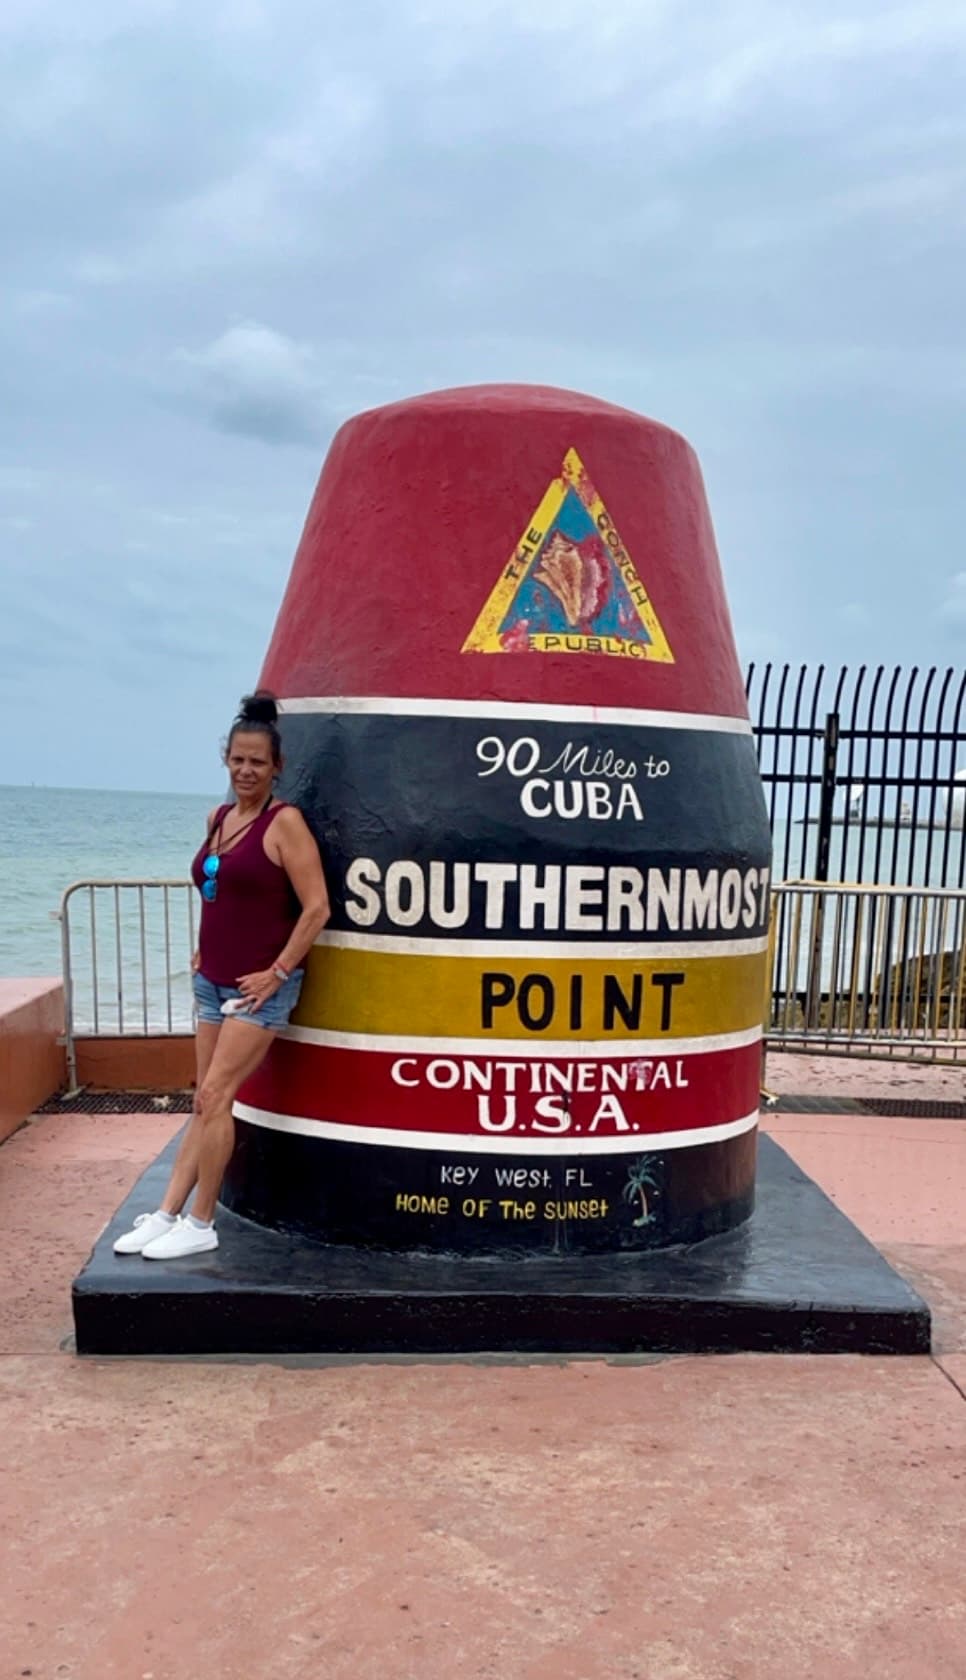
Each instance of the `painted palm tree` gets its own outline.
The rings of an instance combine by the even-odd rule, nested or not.
[[[629,1204],[640,1198],[641,1214],[633,1220],[634,1227],[642,1227],[647,1224],[651,1216],[646,1193],[657,1189],[659,1181],[655,1174],[655,1159],[644,1154],[630,1167],[628,1180],[623,1189],[623,1197]]]

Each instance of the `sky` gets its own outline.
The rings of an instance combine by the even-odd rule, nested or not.
[[[580,389],[663,420],[688,436],[702,463],[742,660],[962,664],[966,633],[964,401],[966,394],[966,6],[959,0],[890,5],[887,0],[507,0],[190,0],[6,0],[0,20],[0,702],[11,719],[0,782],[217,792],[219,741],[260,664],[332,432],[354,412],[430,389],[504,379]]]

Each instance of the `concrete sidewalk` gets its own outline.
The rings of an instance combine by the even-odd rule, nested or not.
[[[766,1125],[932,1302],[937,1326],[935,1357],[910,1360],[771,1356],[612,1362],[329,1362],[78,1361],[68,1350],[70,1281],[111,1209],[179,1123],[171,1117],[74,1115],[38,1118],[0,1149],[0,1385],[5,1589],[0,1607],[0,1680],[165,1680],[191,1672],[222,1680],[411,1680],[795,1680],[933,1680],[966,1672],[966,1195],[966,1121],[881,1120],[864,1116],[778,1115]],[[795,1062],[786,1090],[806,1090],[803,1062]]]
[[[966,1096],[966,1062],[960,1067],[935,1064],[925,1061],[914,1063],[843,1056],[825,1056],[769,1051],[766,1062],[765,1084],[771,1090],[787,1094],[823,1095],[829,1098],[887,1098],[920,1101],[963,1101]]]

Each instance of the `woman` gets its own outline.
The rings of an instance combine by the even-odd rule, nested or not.
[[[276,704],[269,695],[244,698],[229,735],[225,757],[235,801],[210,812],[206,839],[193,862],[192,877],[202,896],[199,947],[193,962],[196,1007],[196,1094],[192,1118],[178,1151],[168,1187],[157,1211],[139,1216],[132,1229],[115,1241],[114,1252],[168,1260],[218,1248],[214,1219],[222,1179],[234,1146],[233,1102],[239,1088],[261,1063],[276,1033],[286,1025],[300,993],[303,971],[300,965],[331,914],[319,852],[300,811],[274,798],[273,785],[282,763]],[[194,1189],[193,1211],[184,1219],[181,1214]]]

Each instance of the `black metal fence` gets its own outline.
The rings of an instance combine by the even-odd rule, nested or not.
[[[826,667],[749,666],[746,686],[774,839],[774,878],[962,887],[966,882],[966,671],[877,666],[826,672]]]

